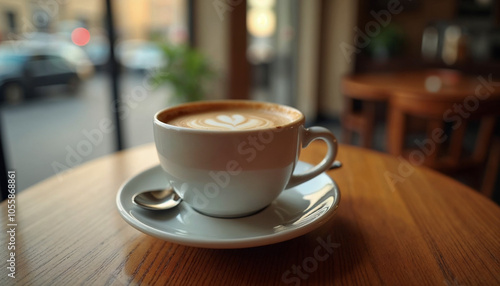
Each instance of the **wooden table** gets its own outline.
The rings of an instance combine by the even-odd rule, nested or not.
[[[16,198],[16,226],[15,239],[16,279],[9,278],[5,263],[8,253],[7,201],[0,204],[2,214],[0,238],[2,242],[2,265],[0,285],[83,285],[127,285],[131,284],[186,285],[300,285],[352,285],[500,285],[500,207],[469,188],[431,170],[409,166],[390,156],[349,146],[340,146],[338,158],[344,164],[343,168],[327,172],[338,184],[342,193],[340,206],[335,216],[321,227],[301,237],[277,244],[247,249],[218,250],[187,247],[163,241],[141,233],[124,222],[117,211],[115,199],[119,187],[125,180],[158,163],[153,145],[148,145],[98,159],[75,169],[61,177],[53,177],[19,194]],[[326,149],[322,143],[314,143],[301,154],[301,160],[312,163],[319,161]],[[23,173],[16,176],[21,180]]]
[[[342,78],[342,86],[343,92],[354,98],[369,100],[387,100],[396,93],[403,92],[417,93],[423,96],[428,96],[439,97],[443,100],[463,100],[464,97],[475,94],[478,85],[483,85],[482,93],[491,92],[490,99],[498,100],[500,96],[500,90],[498,90],[498,79],[491,78],[493,75],[476,76],[465,74],[455,70],[439,69],[427,69],[424,70],[401,72],[373,73],[349,75]]]

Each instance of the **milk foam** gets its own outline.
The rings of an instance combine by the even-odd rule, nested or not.
[[[253,109],[237,109],[235,110],[226,110],[210,111],[206,112],[189,114],[180,116],[173,119],[168,122],[170,124],[183,127],[206,130],[224,130],[231,131],[259,129],[283,125],[291,121],[288,117],[283,114]]]

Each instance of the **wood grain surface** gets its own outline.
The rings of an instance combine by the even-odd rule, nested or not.
[[[338,184],[342,193],[341,205],[333,219],[318,229],[298,238],[277,244],[247,249],[217,250],[186,247],[160,240],[141,233],[124,222],[117,211],[115,200],[118,189],[127,179],[159,163],[153,145],[148,145],[98,159],[74,169],[62,176],[55,176],[19,194],[16,199],[16,279],[10,278],[6,267],[8,234],[7,219],[7,201],[0,204],[2,230],[0,234],[2,262],[0,285],[264,285],[500,285],[500,207],[467,187],[431,170],[412,166],[396,158],[363,149],[341,145],[338,157],[343,163],[343,168],[327,172]],[[327,148],[322,143],[312,143],[301,155],[301,160],[312,163],[320,161]]]

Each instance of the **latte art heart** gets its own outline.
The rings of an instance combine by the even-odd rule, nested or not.
[[[220,122],[230,124],[234,126],[238,125],[243,122],[245,121],[245,117],[239,114],[235,114],[231,116],[225,115],[218,115],[215,120],[207,119],[214,122]]]
[[[240,114],[234,114],[232,115],[218,115],[214,118],[194,118],[186,123],[189,127],[199,129],[206,129],[229,130],[246,130],[250,129],[263,128],[273,126],[273,122],[269,120],[262,118],[255,117],[253,118],[249,115],[244,116]]]

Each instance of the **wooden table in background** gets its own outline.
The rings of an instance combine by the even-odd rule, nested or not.
[[[298,285],[299,281],[304,285],[500,285],[500,207],[467,187],[431,170],[409,166],[390,156],[348,146],[340,146],[338,158],[344,164],[343,168],[327,172],[339,185],[342,195],[340,206],[332,220],[321,227],[301,237],[277,244],[247,249],[218,250],[187,247],[160,240],[141,233],[122,220],[115,205],[117,190],[125,180],[158,163],[154,145],[148,145],[101,158],[74,169],[62,177],[55,176],[17,195],[16,216],[16,279],[7,277],[7,202],[0,203],[2,232],[0,232],[2,266],[0,285],[126,285],[130,284],[187,285]],[[301,154],[301,160],[313,163],[319,161],[326,148],[322,143],[314,143]],[[321,246],[320,240],[330,241],[338,246],[326,257],[314,261],[315,249]],[[21,181],[23,174],[17,174]]]
[[[344,93],[353,98],[362,100],[377,101],[386,101],[392,96],[399,92],[409,92],[419,94],[423,96],[438,97],[442,100],[447,101],[463,100],[467,96],[474,95],[477,91],[478,86],[485,86],[479,91],[483,94],[490,92],[491,94],[487,100],[500,100],[500,90],[494,88],[498,85],[498,78],[494,79],[491,75],[477,76],[465,74],[458,71],[446,69],[427,69],[425,70],[398,72],[374,73],[348,75],[342,78],[342,88]]]

